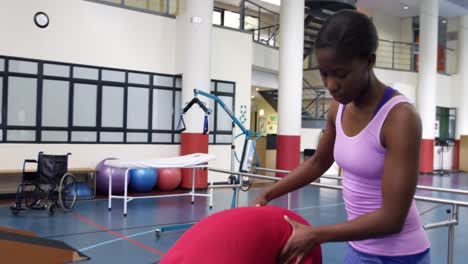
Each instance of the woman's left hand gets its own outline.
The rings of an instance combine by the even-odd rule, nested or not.
[[[289,264],[297,257],[295,264],[299,264],[304,259],[317,244],[315,236],[313,234],[313,227],[304,225],[284,215],[285,220],[290,223],[293,229],[291,236],[283,248],[278,258],[277,263],[280,264]]]

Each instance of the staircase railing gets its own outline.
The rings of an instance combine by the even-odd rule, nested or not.
[[[376,54],[377,55],[376,68],[415,72],[418,72],[419,68],[418,64],[419,60],[419,43],[414,43],[406,42],[392,41],[380,39],[379,42],[379,47]],[[442,46],[438,46],[438,56],[437,69],[439,73],[448,75],[457,74],[457,58],[455,50]],[[315,60],[311,60],[307,70],[316,68],[317,64]]]
[[[242,0],[240,3],[240,29],[254,32],[253,33],[253,41],[266,45],[273,47],[279,47],[279,13],[270,10],[255,3],[248,0]]]

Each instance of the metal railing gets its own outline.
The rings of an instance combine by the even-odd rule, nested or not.
[[[253,2],[246,0],[242,0],[240,3],[240,30],[253,31],[253,41],[266,45],[274,47],[279,47],[279,14],[261,6]],[[255,23],[249,23],[249,19]]]
[[[419,72],[419,44],[406,42],[392,41],[380,39],[378,49],[376,53],[377,60],[375,66],[378,68],[414,72]],[[455,49],[439,46],[438,50],[437,71],[442,74],[452,75],[457,73],[457,58]],[[317,67],[317,61],[310,60],[309,68],[313,69]]]
[[[447,210],[448,215],[449,215],[447,220],[429,224],[423,226],[425,230],[448,226],[448,237],[447,260],[447,264],[453,264],[453,257],[455,233],[455,226],[458,225],[459,213],[460,207],[468,207],[468,202],[420,196],[415,195],[414,200],[442,204],[451,206],[451,209]],[[260,179],[272,181],[279,181],[283,179],[278,177],[268,176],[250,173],[235,172],[221,169],[209,168],[210,171],[232,175],[239,175],[240,184],[223,186],[225,188],[237,188],[235,204],[237,208],[239,198],[239,190],[243,185],[244,177]],[[453,189],[430,187],[432,186],[424,186],[418,185],[418,189],[452,193],[468,195],[468,191]],[[322,188],[338,190],[342,190],[342,186],[330,184],[326,184],[313,182],[309,185]],[[253,169],[277,173],[288,173],[291,171],[262,168],[255,168]],[[289,192],[287,196],[288,202],[287,208],[291,210],[291,196]],[[340,177],[327,176],[326,178],[341,179]],[[219,188],[221,187],[217,186],[215,187]]]

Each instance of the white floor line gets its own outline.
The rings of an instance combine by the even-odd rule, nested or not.
[[[124,240],[124,238],[117,238],[115,239],[114,239],[99,243],[85,248],[79,249],[79,251],[84,251],[88,250],[101,246],[115,242],[122,240]],[[150,233],[155,232],[155,229],[152,230],[143,232],[142,232],[128,236],[126,236],[126,238],[130,238],[146,234]]]

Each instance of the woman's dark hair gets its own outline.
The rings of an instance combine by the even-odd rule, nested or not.
[[[339,58],[347,59],[367,57],[370,55],[375,53],[378,47],[378,34],[375,26],[369,17],[359,12],[351,10],[342,10],[331,16],[323,25],[319,31],[315,45],[316,49],[327,48],[334,49]]]

